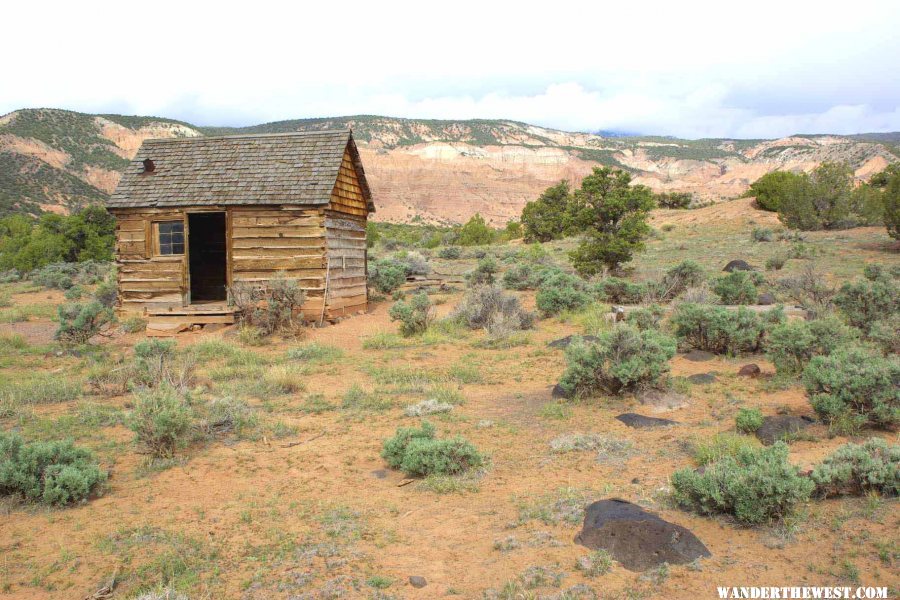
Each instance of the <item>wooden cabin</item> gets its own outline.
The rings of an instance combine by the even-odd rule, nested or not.
[[[120,313],[146,316],[153,323],[185,324],[234,321],[234,309],[228,305],[228,290],[234,282],[249,282],[263,286],[275,276],[298,280],[307,294],[303,312],[306,319],[333,318],[367,309],[367,271],[366,222],[374,207],[357,148],[349,130],[256,135],[145,140],[106,206],[117,219],[115,256],[118,268],[118,306]]]

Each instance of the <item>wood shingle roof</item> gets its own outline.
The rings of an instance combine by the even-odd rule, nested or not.
[[[145,140],[135,157],[125,170],[115,191],[107,202],[107,207],[116,208],[212,205],[262,205],[283,204],[322,205],[328,203],[338,175],[345,149],[349,150],[369,207],[373,211],[371,197],[352,134],[349,130],[273,134]],[[154,162],[153,172],[145,172],[144,162],[147,158]]]

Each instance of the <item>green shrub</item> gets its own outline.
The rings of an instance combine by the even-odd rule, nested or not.
[[[689,207],[693,199],[693,195],[691,193],[681,192],[666,192],[654,194],[654,198],[658,206],[662,208],[679,209],[685,209]]]
[[[761,412],[758,408],[739,408],[735,421],[736,430],[743,433],[754,433],[763,425],[763,416]]]
[[[850,324],[866,332],[870,329],[873,323],[880,319],[900,313],[900,286],[892,280],[885,278],[881,278],[874,281],[862,280],[843,284],[834,298],[834,302],[847,318]]]
[[[138,392],[134,408],[127,420],[128,427],[136,434],[136,440],[144,446],[150,455],[156,458],[169,458],[178,450],[185,447],[190,440],[191,429],[193,424],[193,410],[185,398],[169,386]]]
[[[777,309],[761,314],[749,310],[743,307],[733,310],[718,306],[683,303],[677,307],[670,321],[679,340],[690,347],[719,354],[737,355],[741,353],[753,353],[760,349],[768,329],[772,326],[785,320],[783,310]]]
[[[755,439],[747,436],[729,432],[723,432],[714,435],[712,438],[695,445],[692,452],[693,458],[699,466],[703,466],[717,461],[727,456],[735,458],[741,451],[758,449],[760,445]]]
[[[703,284],[705,280],[705,274],[703,268],[696,262],[692,260],[685,260],[667,270],[665,274],[659,282],[655,282],[652,286],[655,290],[648,289],[648,292],[653,291],[660,301],[670,300],[678,296],[689,288],[698,286]]]
[[[569,394],[581,396],[597,392],[619,394],[658,384],[661,377],[669,371],[668,361],[675,356],[676,348],[675,340],[654,330],[640,331],[628,325],[623,325],[601,335],[596,343],[588,344],[579,341],[572,344],[566,349],[567,368],[558,384]]]
[[[511,330],[518,330],[529,329],[533,326],[534,318],[533,314],[522,309],[519,299],[512,295],[504,293],[500,288],[493,286],[481,286],[469,290],[454,311],[453,317],[461,322],[471,329],[482,329],[489,330],[495,327],[503,326]]]
[[[65,290],[64,296],[66,300],[72,302],[80,300],[85,293],[85,289],[80,285],[77,284]]]
[[[713,290],[719,297],[722,303],[728,305],[741,305],[754,304],[757,302],[758,294],[756,286],[754,282],[754,277],[749,273],[745,271],[734,271],[723,276],[716,278],[713,286]]]
[[[778,254],[767,259],[765,263],[765,267],[767,271],[778,271],[782,269],[788,261],[788,257],[782,254]]]
[[[58,328],[55,334],[55,338],[65,345],[78,345],[86,343],[92,338],[102,332],[104,328],[115,320],[112,309],[102,306],[99,302],[93,301],[82,304],[64,304],[58,307]]]
[[[449,246],[441,248],[438,252],[438,257],[442,259],[452,260],[459,259],[462,253],[460,248],[456,246]]]
[[[121,322],[122,330],[126,333],[137,333],[146,330],[147,322],[145,319],[138,317],[130,317]]]
[[[774,171],[764,175],[754,182],[746,193],[745,196],[752,196],[756,198],[756,203],[761,209],[769,211],[777,212],[782,200],[787,194],[793,183],[803,176],[785,171]]]
[[[117,284],[115,280],[107,280],[100,283],[94,291],[93,298],[103,306],[109,308],[111,308],[115,306],[117,299]]]
[[[557,273],[541,283],[535,298],[537,308],[544,316],[552,316],[568,310],[576,310],[584,308],[592,299],[585,289],[584,281],[575,276],[563,273]]]
[[[423,422],[421,428],[398,428],[394,436],[384,441],[382,455],[391,468],[401,469],[410,476],[439,475],[451,475],[461,473],[472,468],[477,468],[483,465],[484,459],[472,445],[461,437],[445,440],[435,439],[435,427],[427,422]]]
[[[868,339],[876,345],[885,355],[890,354],[900,354],[900,314],[895,314],[888,317],[881,319],[872,323],[868,333]]]
[[[90,451],[74,446],[71,441],[58,441],[25,443],[17,434],[0,431],[0,495],[11,495],[23,500],[55,505],[71,504],[85,499],[107,479],[107,473],[100,468]]]
[[[424,333],[434,318],[434,310],[431,301],[425,292],[418,292],[407,301],[401,300],[396,302],[389,311],[390,321],[400,321],[400,333],[406,337]]]
[[[663,308],[658,305],[654,304],[644,308],[639,308],[630,312],[626,315],[625,322],[642,331],[653,329],[658,331],[661,320],[664,314]]]
[[[823,497],[842,495],[863,495],[872,490],[886,496],[900,496],[900,445],[890,445],[881,438],[871,438],[862,444],[847,444],[839,448],[812,471],[811,478],[816,486],[816,495]]]
[[[485,257],[480,260],[474,270],[466,274],[465,278],[468,285],[471,286],[492,285],[495,279],[495,275],[498,271],[498,266],[495,260],[491,257]]]
[[[769,228],[761,227],[754,227],[751,232],[751,240],[755,242],[770,242],[774,239],[774,235],[773,231]]]
[[[593,290],[599,300],[615,304],[638,304],[642,302],[647,293],[647,287],[643,284],[633,283],[617,277],[607,277],[594,285]]]
[[[734,456],[726,456],[706,466],[702,473],[691,469],[683,469],[675,472],[671,479],[674,490],[674,498],[678,504],[703,514],[731,514],[740,522],[752,525],[779,519],[792,513],[796,505],[807,500],[814,488],[813,482],[799,474],[799,470],[788,462],[788,447],[781,441],[772,446],[756,450],[742,449]]]
[[[811,359],[803,374],[803,380],[812,405],[817,414],[835,430],[841,432],[854,432],[867,425],[890,427],[900,424],[900,357],[887,357],[879,356],[864,348],[852,347],[837,350],[828,356],[818,356]]]
[[[306,301],[306,293],[302,288],[299,279],[285,277],[279,274],[267,281],[264,286],[254,282],[240,281],[233,283],[228,290],[230,301],[237,309],[241,319],[242,326],[252,326],[259,330],[259,336],[264,337],[282,330],[292,332],[303,323],[302,308]]]
[[[534,289],[538,289],[543,282],[559,274],[565,274],[562,270],[557,267],[526,262],[519,262],[509,269],[505,271],[502,278],[503,286],[508,289],[521,290]]]
[[[773,363],[780,374],[800,374],[814,356],[828,355],[838,348],[845,345],[856,337],[855,331],[833,316],[811,321],[791,320],[775,326],[769,331],[765,343],[767,356]]]
[[[450,439],[426,439],[420,438],[412,439],[407,446],[402,463],[400,467],[407,475],[414,476],[441,475],[455,475],[483,466],[484,459],[474,446],[462,437],[457,437]]]
[[[399,469],[403,462],[409,444],[415,439],[421,439],[430,440],[435,438],[435,429],[433,425],[427,421],[423,421],[420,428],[410,427],[402,427],[398,428],[394,436],[384,441],[381,455],[386,461],[391,468]]]
[[[383,259],[370,262],[369,267],[368,280],[369,284],[382,294],[389,294],[400,287],[406,280],[408,274],[406,265],[398,261],[389,259]]]
[[[459,229],[456,243],[462,246],[468,246],[487,245],[495,242],[497,237],[497,231],[488,226],[484,218],[477,212]]]

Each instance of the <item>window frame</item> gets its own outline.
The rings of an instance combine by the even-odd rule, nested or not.
[[[152,222],[152,257],[167,260],[180,260],[186,255],[187,245],[187,233],[184,219],[166,219]],[[174,251],[178,244],[171,239],[180,232],[182,239],[180,243],[181,251],[177,252]],[[169,231],[164,233],[163,226],[174,226],[176,225],[180,226],[181,232]],[[169,241],[164,245],[162,235],[169,236]],[[163,251],[164,247],[170,248],[170,252],[167,253]]]

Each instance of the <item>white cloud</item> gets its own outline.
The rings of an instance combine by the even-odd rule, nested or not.
[[[285,5],[266,1],[237,4],[159,1],[138,3],[15,3],[3,10],[8,26],[0,43],[5,68],[0,76],[0,113],[26,106],[53,106],[89,111],[111,111],[168,116],[202,124],[248,124],[278,119],[365,113],[428,118],[506,118],[573,130],[615,129],[663,135],[769,137],[799,132],[850,132],[900,129],[900,3],[884,0],[861,0],[853,4],[761,1],[750,5],[704,1],[685,3],[655,1],[617,5],[560,0],[535,10],[524,3],[458,1],[452,4],[347,2]]]

